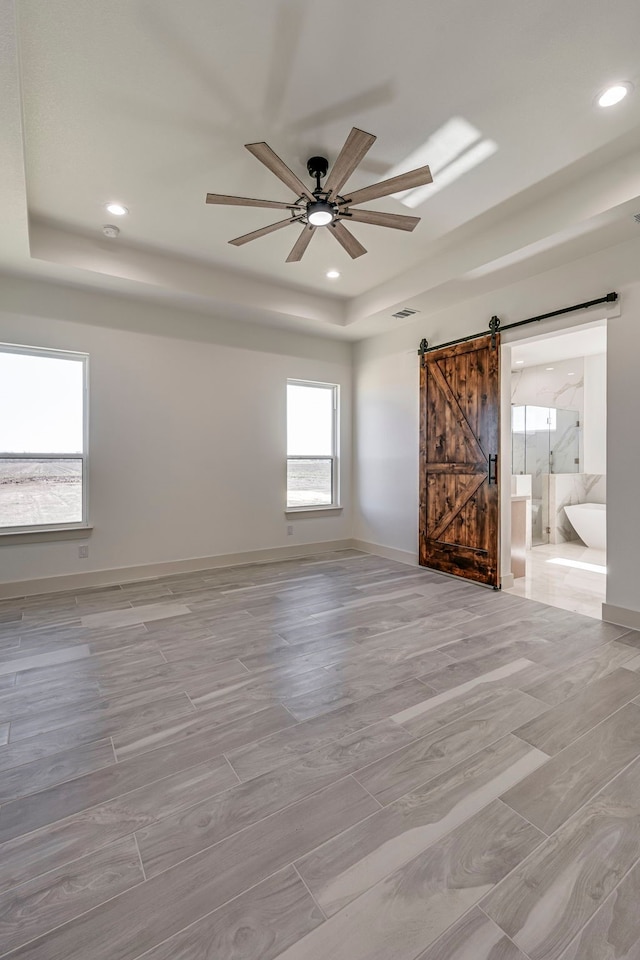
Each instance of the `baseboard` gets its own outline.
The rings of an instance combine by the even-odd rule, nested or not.
[[[602,617],[603,621],[609,622],[620,626],[624,626],[634,630],[640,630],[640,611],[621,607],[606,603],[602,603]]]
[[[510,573],[501,575],[500,581],[502,589],[507,590],[513,588],[515,584],[515,579],[513,573]]]
[[[352,548],[391,560],[407,564],[414,566],[418,566],[418,554],[394,548],[388,547],[378,544],[355,539],[351,541]]]
[[[286,559],[304,558],[312,555],[354,548],[354,540],[345,539],[279,547],[268,549],[166,562],[147,564],[35,579],[0,583],[0,599],[8,599],[111,585],[218,568],[268,562]]]

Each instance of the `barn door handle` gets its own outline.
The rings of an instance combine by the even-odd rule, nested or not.
[[[488,483],[489,485],[493,484],[497,484],[497,467],[498,455],[494,454],[489,456],[489,460]]]

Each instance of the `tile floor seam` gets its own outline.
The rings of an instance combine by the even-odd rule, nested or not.
[[[351,773],[349,776],[365,791],[378,806],[381,809],[385,809],[384,805],[361,783],[356,778],[354,773]]]
[[[45,825],[27,833],[0,843],[0,854],[2,851],[2,847],[6,844],[25,839],[41,831],[47,831],[60,825],[64,825],[65,821],[71,821],[86,814],[90,814],[92,810],[96,810],[105,805],[121,799],[126,798],[127,794],[123,794],[119,796],[93,805],[78,812]],[[110,845],[123,839],[127,836],[134,836],[138,831],[134,831],[130,834],[125,833],[114,840],[109,840],[92,849],[89,854],[83,853],[48,870],[43,871],[41,874],[36,874],[19,884],[9,889],[14,889],[39,877],[54,872],[62,866],[73,863],[99,851]],[[160,817],[156,817],[149,823],[138,829],[145,829],[173,816],[174,814],[190,808],[188,805],[181,805],[164,816]],[[238,784],[233,784],[223,790],[211,795],[211,800],[215,797],[220,796],[229,789],[233,789]],[[151,784],[147,784],[128,793],[134,793],[149,786],[151,786],[160,781],[155,781]],[[196,766],[202,765],[198,763]]]
[[[83,777],[97,773],[116,766],[116,760],[110,760],[110,761],[87,772],[58,781],[43,787],[31,793],[21,794],[15,797],[3,801],[1,806],[7,806],[11,803],[17,803],[37,796],[48,791],[72,782]],[[107,742],[110,738],[104,736],[101,740]],[[91,741],[96,744],[102,741],[96,741]],[[10,769],[20,769],[18,766]],[[38,762],[37,760],[31,762]]]
[[[555,838],[556,834],[560,831],[586,807],[591,802],[595,799],[633,764],[640,761],[640,754],[635,757],[613,777],[599,790],[591,796],[582,804],[564,821],[549,834],[544,834],[544,831],[532,824],[543,836],[541,843],[536,846],[515,868],[503,877],[495,887],[499,886],[506,882],[512,874],[525,864],[528,859],[536,854],[540,846]],[[620,879],[614,886],[607,896],[575,935],[576,937],[580,933],[593,917],[603,904],[615,891],[632,869],[640,863],[640,855],[636,859]],[[514,811],[506,802],[498,798],[510,810],[525,819],[518,811]],[[490,894],[485,894],[480,900],[484,900]],[[523,952],[522,948],[514,941],[518,947]],[[490,917],[499,927],[497,921]],[[504,928],[500,927],[501,931]],[[567,944],[566,950],[569,944]]]
[[[477,809],[472,811],[458,822],[453,825],[450,829],[445,831],[442,835],[438,836],[437,840],[430,844],[421,851],[424,852],[436,843],[440,842],[461,826],[465,824],[488,806],[496,801],[501,801],[502,804],[508,808],[511,813],[515,813],[516,815],[530,824],[537,832],[543,834],[541,842],[543,842],[548,839],[548,835],[538,827],[529,821],[517,811],[513,810],[509,805],[502,801],[500,795],[497,795],[490,798],[487,802]],[[413,788],[406,793],[390,802],[388,805],[382,805],[372,794],[368,794],[379,804],[381,810],[388,810],[395,804],[418,792],[421,788],[431,782],[430,780]],[[441,776],[453,773],[457,767],[467,763],[480,753],[487,748],[483,747],[475,754],[464,758],[452,767],[442,772],[442,773],[431,779],[437,779]],[[376,810],[371,814],[349,827],[343,832],[347,832],[358,827],[367,820],[378,815],[380,811]],[[512,785],[515,786],[523,781],[529,774],[525,774]],[[299,858],[294,862],[294,866],[310,855],[306,853],[304,856]],[[359,786],[366,790],[367,794],[369,792],[360,782],[356,780]],[[514,734],[506,734],[500,739],[505,739]],[[403,861],[403,865],[410,861],[413,857],[409,857],[408,861]],[[396,865],[391,872],[396,872],[394,871],[399,868]],[[355,774],[349,775],[354,779],[356,779]],[[390,875],[386,873],[384,879]],[[485,896],[484,893],[480,899],[481,899]],[[534,750],[538,748],[530,748]],[[543,765],[541,767],[536,769],[541,769]],[[500,741],[494,741],[495,743]],[[330,840],[325,842],[331,842]],[[315,849],[321,849],[319,847]],[[417,857],[420,854],[416,854]],[[527,743],[526,745],[530,747]],[[341,835],[339,834],[335,836]]]
[[[640,864],[640,855],[624,873],[619,880],[612,888],[607,895],[574,935],[564,947],[561,954],[558,955],[558,960],[562,960],[566,952],[577,937],[581,935],[589,924],[606,903],[614,894],[630,873]],[[486,915],[528,959],[529,956],[521,945],[507,933],[499,923],[487,913]],[[519,867],[517,867],[498,882],[488,894],[484,894],[478,904],[479,909],[485,914],[485,911],[481,904],[483,900],[493,893],[493,889],[505,882],[508,878]],[[528,858],[537,852],[539,845],[522,860],[520,866],[525,863]]]
[[[300,873],[295,865],[295,863],[291,863],[291,866],[302,883],[314,904],[324,919],[325,923],[329,919],[309,888],[306,882]]]
[[[351,779],[355,780],[360,788],[366,792],[378,805],[382,810],[385,806],[379,802],[367,789],[367,788],[356,779],[355,774],[363,767],[339,777],[329,783],[322,786],[318,787],[309,793],[298,799],[285,804],[276,810],[236,830],[222,838],[204,846],[199,850],[192,854],[184,860],[178,861],[159,873],[163,873],[177,865],[186,861],[197,855],[205,850],[217,845],[238,834],[281,813],[289,808],[305,801],[327,789],[334,786],[339,783],[346,780]],[[232,790],[241,785],[245,785],[262,776],[266,776],[270,773],[280,771],[281,767],[275,768],[275,770],[266,772],[248,780],[240,780],[237,773],[228,758],[223,753],[216,756],[223,756],[231,768],[233,773],[237,777],[239,782],[230,786],[217,794],[212,795],[211,799],[222,795],[228,791]],[[181,808],[181,812],[185,813],[202,804],[209,801],[206,799],[198,801],[194,804]],[[385,754],[381,759],[385,759],[392,754]],[[295,760],[288,765],[293,767]],[[393,753],[397,752],[394,749]],[[363,766],[368,766],[368,763]]]
[[[368,728],[391,718],[386,718],[382,717],[369,723],[364,726],[356,728],[352,733],[339,735],[328,740],[324,743],[314,746],[300,754],[289,758],[285,761],[274,766],[264,770],[252,777],[246,778],[241,778],[241,782],[245,783],[264,775],[280,769],[284,766],[292,764],[303,757],[315,751],[337,743],[341,740],[356,733],[361,733]],[[260,739],[239,747],[237,749],[242,751],[245,747],[250,747],[257,746],[264,741],[275,735],[286,732],[292,731],[297,727],[301,727],[305,723],[311,721],[296,721],[296,723],[271,733]],[[283,704],[279,703],[278,705],[286,709]],[[228,757],[230,765],[234,765]],[[410,735],[409,731],[405,731]]]
[[[473,707],[462,715],[463,716],[451,720],[444,724],[436,724],[436,726],[421,737],[415,737],[416,743],[436,733],[447,730],[446,728],[467,719],[474,719],[474,714],[487,709],[492,704],[481,704],[481,705]],[[496,700],[504,700],[510,693],[514,692],[509,688],[500,691],[496,690],[497,695]],[[534,700],[542,705],[547,706],[547,705],[533,697],[530,697],[522,691],[516,691],[529,699]],[[514,731],[508,731],[497,738],[501,739],[502,737],[512,733]],[[542,712],[536,716],[541,716],[548,711],[540,711]],[[456,689],[455,687],[450,689],[450,691],[443,691],[447,693]],[[411,718],[404,722],[408,723],[411,722]],[[404,723],[399,722],[399,725],[404,727]],[[527,745],[531,747],[535,747],[532,743]],[[455,701],[456,697],[452,697],[450,700]],[[390,719],[393,719],[393,714]],[[451,701],[444,701],[447,703]],[[425,711],[426,714],[429,711]],[[421,714],[417,715],[421,717]],[[535,749],[539,749],[536,746]],[[464,684],[459,685],[463,686]]]
[[[417,786],[413,786],[410,790],[400,796],[394,798],[382,806],[386,808],[398,800],[408,796],[427,784],[433,780],[438,778],[441,774],[450,772],[456,766],[460,763],[466,762],[476,756],[482,751],[498,743],[507,736],[513,735],[511,731],[507,731],[502,733],[493,740],[484,744],[472,753],[464,757],[455,764],[450,767],[446,768],[428,779],[420,782]],[[356,771],[351,774],[357,781],[360,786],[366,789],[362,783],[357,778],[357,774],[361,771]],[[404,747],[411,746],[420,741],[414,741],[414,744],[406,744]],[[531,749],[538,749],[532,745],[527,743]],[[460,721],[451,721],[455,723]],[[369,766],[374,764],[366,764]],[[377,763],[377,760],[372,763]],[[380,759],[387,759],[385,757]],[[403,749],[401,746],[399,749]]]
[[[223,758],[229,767],[232,773],[237,779],[237,783],[227,789],[233,789],[233,787],[249,781],[243,781],[234,767],[226,753],[222,753],[220,756]],[[191,807],[199,805],[200,802],[207,802],[206,799],[204,801],[200,801],[196,804]]]
[[[287,864],[252,885],[202,916],[192,921],[188,924],[169,936],[165,938],[150,948],[129,958],[129,960],[143,960],[151,951],[156,950],[161,946],[210,917],[227,906],[258,887],[261,883],[265,883],[285,870],[290,866],[295,868],[293,864]]]
[[[194,712],[197,714],[201,713],[200,712],[194,703],[191,697],[187,692],[185,689],[184,693],[192,707]],[[148,751],[143,751],[146,752],[150,752]]]
[[[246,665],[240,657],[238,657],[234,659],[236,659],[249,675],[253,675],[253,671],[251,671],[249,667],[246,666]],[[220,661],[223,662],[225,661]],[[240,675],[243,676],[245,675]]]
[[[594,801],[601,793],[609,787],[633,765],[640,762],[640,752],[618,771],[604,784],[595,792],[591,795],[548,835],[549,839],[565,827],[567,823],[571,820],[590,803]],[[538,827],[536,829],[542,829]]]
[[[627,700],[613,708],[611,712],[588,728],[586,731],[568,743],[554,754],[550,754],[535,744],[530,743],[524,736],[515,732],[512,734],[530,746],[540,750],[545,753],[552,759],[558,756],[570,747],[571,747],[590,734],[596,729],[609,720],[627,706],[631,705],[640,707],[635,701],[640,695],[640,693],[637,697]],[[549,708],[550,710],[569,702],[572,698],[571,697]],[[582,691],[575,696],[581,696],[584,691]],[[588,685],[584,689],[588,689]]]
[[[388,881],[391,876],[406,868],[425,854],[431,847],[442,843],[445,839],[472,819],[489,805],[489,803],[466,819],[463,824],[457,824],[446,834],[440,837],[431,845],[410,856],[399,866],[396,864],[389,873],[378,879],[370,886],[365,889],[328,918],[328,921],[340,916],[344,911],[348,911],[355,904],[367,895],[377,887],[380,887]],[[428,943],[420,947],[420,952],[416,956],[418,958],[439,939],[444,936],[447,931],[461,920],[465,916],[475,908],[480,908],[481,901],[486,897],[513,872],[518,869],[519,863],[496,883],[492,884],[492,889],[487,893],[479,894],[477,899],[462,914],[457,917],[449,925]],[[520,863],[523,863],[527,858],[533,854],[540,845],[538,843]],[[504,933],[501,927],[492,920],[493,923]],[[309,856],[315,851],[313,851],[304,856]],[[543,837],[542,842],[548,838]],[[509,940],[512,939],[505,933]],[[294,868],[296,864],[294,861]]]
[[[0,953],[0,960],[22,951],[31,944],[50,936],[57,931],[68,925],[75,923],[82,917],[102,908],[106,904],[116,899],[121,896],[125,896],[132,890],[141,886],[145,881],[141,880],[122,891],[102,901],[88,910],[81,911],[79,914],[61,923],[54,926],[45,932],[22,943],[5,953]]]
[[[30,830],[0,842],[0,850],[4,843],[12,842],[16,840],[21,839],[39,831],[48,829],[64,822],[72,819],[111,802],[125,798],[130,794],[155,785],[163,781],[179,774],[186,773],[193,768],[218,758],[221,754],[218,754],[205,760],[199,762],[181,770],[165,775],[147,782],[126,792],[108,796],[97,802],[65,816],[49,822]],[[93,772],[99,772],[102,770],[109,769],[110,766],[115,768],[116,764],[114,763]],[[29,796],[37,796],[52,787],[50,787]],[[80,779],[84,776],[89,776],[92,774],[84,774],[74,779]],[[225,789],[231,789],[238,785],[235,784]],[[61,784],[55,784],[55,788]],[[66,783],[72,781],[63,781]],[[221,794],[226,791],[220,791]],[[7,806],[6,802],[3,806]]]
[[[342,782],[351,778],[353,774],[346,774],[332,782],[316,789],[312,792],[275,810],[258,819],[247,824],[217,840],[200,848],[183,859],[178,861],[159,871],[151,879],[163,875],[174,868],[191,860],[205,852],[237,836],[247,830],[253,829],[257,825],[280,815],[284,812],[292,807],[307,801],[326,790]],[[187,812],[194,807],[207,802],[206,798],[205,800],[181,809],[181,813]],[[235,789],[240,784],[234,784],[210,799],[215,799],[216,796],[221,796],[229,790]],[[362,785],[358,783],[359,786],[368,793]],[[241,783],[246,783],[250,781],[245,781]],[[304,856],[308,856],[306,852]]]
[[[150,706],[152,704],[156,705],[166,700],[179,699],[182,692],[188,698],[186,691],[175,690],[165,696],[148,701],[144,700],[138,704],[134,704],[130,707],[125,707],[123,713],[130,709],[133,710]],[[48,732],[52,733],[72,729],[80,725],[78,722],[72,720],[71,722],[52,727]],[[11,741],[15,745],[33,739],[39,735],[31,733],[29,735],[20,737]],[[37,714],[33,717],[28,716],[21,718],[14,718],[14,723],[31,721],[35,722],[37,718]],[[66,710],[56,711],[54,716],[49,718],[55,720],[60,718],[60,715],[65,716],[67,712]],[[116,717],[105,717],[103,716],[98,718],[101,723],[108,722],[119,719]],[[120,695],[115,697],[101,697],[100,700],[119,700]],[[78,701],[71,704],[72,707],[80,706],[81,704],[89,701]],[[121,695],[121,696],[126,697],[130,695],[131,691]],[[105,730],[105,735],[97,739],[104,739],[107,735]],[[46,710],[44,713],[55,712]]]
[[[139,845],[136,831],[134,831],[132,835],[137,853],[140,865],[142,871],[143,879],[146,883],[147,879],[146,872],[144,866]]]
[[[487,918],[488,922],[497,928],[507,939],[523,956],[527,960],[531,960],[530,956],[524,951],[522,947],[517,944],[496,922],[484,911],[481,905],[478,902],[474,907],[481,912],[483,916]]]
[[[534,824],[529,821],[524,817],[516,810],[514,810],[501,800],[499,795],[490,798],[489,800],[476,810],[472,810],[469,814],[456,823],[453,824],[449,830],[445,830],[445,832],[437,837],[435,840],[426,847],[425,847],[418,853],[414,856],[409,856],[407,860],[404,860],[401,866],[405,866],[406,864],[411,862],[411,860],[428,850],[434,845],[443,841],[455,831],[467,823],[493,803],[497,801],[501,802],[503,806],[507,807],[510,813],[515,813],[520,819],[525,820],[538,833],[542,834],[541,843],[548,839],[548,835],[542,830]],[[427,780],[425,784],[420,784],[420,786],[416,787],[399,797],[395,800],[393,800],[385,806],[381,806],[383,810],[389,810],[394,804],[411,796],[412,794],[417,792],[423,786],[425,786],[431,781]],[[444,771],[442,775],[452,773],[457,767],[462,765],[473,759],[477,754],[473,754],[469,757],[466,757],[454,766]],[[472,907],[469,907],[469,910],[473,910],[473,906],[477,906],[479,904],[480,900],[484,898],[487,894],[482,894]],[[522,782],[530,774],[524,774],[518,781],[517,780],[515,785]],[[390,876],[390,872],[383,877],[375,882],[378,883]],[[350,830],[364,822],[364,820],[360,821],[352,827],[348,827],[347,829]],[[391,873],[393,873],[400,868],[397,865],[391,869]],[[380,812],[376,810],[374,813],[370,814],[371,817],[376,816]],[[477,752],[480,753],[487,748],[483,747]],[[505,734],[505,737],[501,739],[506,739],[506,737],[511,736],[511,734]],[[441,774],[438,774],[437,776],[433,778],[436,781]],[[362,787],[362,785],[358,779],[357,783]],[[459,918],[453,922],[457,923],[460,918]],[[367,887],[367,891],[371,889],[371,887]],[[298,859],[301,860],[305,858],[301,857]],[[438,934],[438,936],[442,936],[444,934]],[[364,818],[368,820],[369,816]],[[535,852],[532,849],[531,853]],[[499,883],[503,882],[500,879]],[[527,856],[531,856],[528,853]],[[505,877],[501,878],[505,880]],[[498,886],[495,883],[494,886]],[[360,893],[359,896],[363,896]],[[375,796],[373,799],[376,800]],[[468,913],[470,911],[465,911]],[[305,857],[307,856],[305,853]],[[354,899],[358,899],[357,897]],[[536,845],[539,846],[540,844]]]
[[[42,872],[29,877],[25,880],[11,886],[6,892],[12,892],[18,890],[23,886],[35,880],[42,878],[59,870],[61,866],[65,868],[92,854],[83,853],[78,856],[76,856],[65,862]],[[90,851],[94,853],[110,845],[110,843],[116,841],[110,841]],[[0,844],[0,851],[1,853],[3,844]]]
[[[551,835],[542,828],[535,824],[522,813],[514,808],[503,799],[502,795],[498,795],[495,799],[501,804],[507,808],[510,812],[514,813],[523,820],[525,821],[538,832],[543,835],[544,840],[547,840]],[[544,769],[545,763],[538,768],[534,772],[540,769]],[[520,784],[522,781],[518,781]]]

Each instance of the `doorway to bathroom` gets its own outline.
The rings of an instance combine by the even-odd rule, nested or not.
[[[503,348],[503,376],[507,378],[510,395],[508,451],[503,431],[503,457],[509,458],[511,493],[510,505],[511,533],[510,537],[512,586],[506,588],[512,593],[600,619],[606,588],[606,319],[514,342]]]

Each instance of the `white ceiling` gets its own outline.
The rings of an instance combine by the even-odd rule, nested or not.
[[[512,369],[516,371],[524,367],[539,365],[606,353],[607,341],[607,333],[606,320],[584,326],[565,333],[549,336],[537,337],[529,341],[513,344],[511,350],[511,359]]]
[[[16,92],[0,107],[10,173],[2,187],[12,215],[0,249],[0,269],[57,277],[62,280],[233,310],[248,317],[354,339],[398,323],[389,316],[405,304],[424,310],[491,284],[504,283],[504,273],[552,252],[554,264],[635,235],[632,212],[640,210],[640,77],[637,54],[640,8],[636,0],[603,4],[598,0],[486,0],[482,5],[463,0],[364,0],[309,2],[302,0],[82,0],[18,0],[16,37],[5,31],[5,90]],[[410,210],[393,197],[366,204],[368,208],[415,214],[423,218],[413,234],[356,223],[351,229],[370,252],[354,262],[330,236],[319,229],[301,264],[284,263],[299,230],[293,226],[237,249],[226,241],[283,217],[279,211],[205,206],[206,191],[288,200],[289,191],[243,148],[246,143],[265,139],[304,181],[307,157],[320,152],[332,162],[353,125],[378,135],[377,141],[348,184],[354,189],[378,181],[455,118],[461,118],[497,147],[491,156]],[[625,102],[605,112],[594,104],[595,94],[615,80],[630,80],[637,89]],[[107,241],[101,234],[107,200],[118,200],[130,208],[117,241]],[[330,267],[342,272],[337,282],[324,277]],[[29,248],[23,246],[27,207]],[[19,61],[20,77],[8,75]]]

